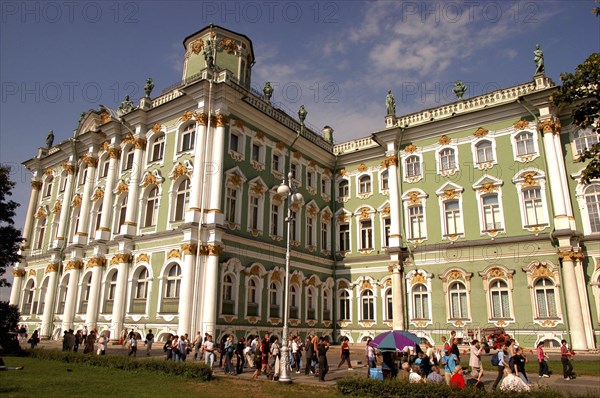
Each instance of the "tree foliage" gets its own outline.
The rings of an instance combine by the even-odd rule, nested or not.
[[[17,306],[13,305],[9,305],[9,303],[4,301],[0,301],[0,353],[14,353],[20,351],[20,347],[16,337],[16,331],[20,316]]]
[[[10,284],[4,276],[7,268],[22,258],[18,253],[19,247],[22,240],[21,232],[14,227],[14,223],[15,211],[19,204],[7,198],[12,195],[12,189],[16,184],[9,179],[10,171],[10,167],[1,166],[0,169],[0,259],[0,287],[10,286]]]
[[[572,105],[572,117],[574,124],[582,128],[592,127],[596,134],[600,134],[600,100],[599,96],[600,84],[600,53],[593,53],[580,65],[576,67],[575,73],[565,73],[560,75],[560,78],[563,83],[562,87],[553,95],[553,102],[556,106],[565,105]],[[580,158],[580,161],[589,161],[582,173],[581,182],[587,184],[593,179],[600,179],[600,144],[597,143],[585,151]]]

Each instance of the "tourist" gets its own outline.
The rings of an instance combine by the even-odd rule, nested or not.
[[[260,349],[261,348],[257,348],[253,358],[256,369],[252,376],[253,379],[257,379],[260,375],[262,370],[261,368],[262,358],[262,353]]]
[[[137,355],[137,338],[136,334],[132,332],[128,335],[132,336],[129,339],[129,351],[128,356],[132,356],[132,354],[135,358]]]
[[[470,352],[469,365],[471,369],[472,374],[479,375],[480,371],[482,368],[481,356],[483,349],[477,339],[476,339],[471,342]]]
[[[152,329],[149,329],[149,331],[146,336],[145,338],[145,342],[146,346],[147,356],[149,356],[151,355],[151,351],[154,340],[154,334],[152,333]]]
[[[484,374],[484,372],[483,368],[479,368],[479,371],[477,372],[472,371],[471,376],[473,376],[466,381],[466,385],[470,387],[475,387],[480,389],[485,388],[484,384],[481,380]]]
[[[276,381],[279,379],[280,369],[281,364],[280,361],[281,360],[280,355],[280,347],[279,338],[275,337],[269,349],[270,354],[272,358],[271,368],[273,369],[273,380]]]
[[[410,369],[409,378],[408,376],[409,383],[419,383],[423,382],[423,379],[421,375],[421,371],[419,366],[417,365],[413,365]]]
[[[103,332],[97,340],[97,349],[96,354],[99,355],[106,355],[106,351],[108,342],[108,338],[106,338],[104,333]]]
[[[198,355],[201,350],[203,341],[202,336],[200,331],[198,331],[194,340],[192,343],[192,345],[194,349],[194,361],[198,360]]]
[[[175,335],[172,336],[171,345],[171,357],[174,362],[179,362],[180,358],[179,343],[179,336]]]
[[[235,374],[233,370],[232,360],[235,349],[235,346],[233,340],[233,336],[229,335],[226,339],[223,345],[223,350],[225,354],[224,370],[225,374],[231,374],[231,375]]]
[[[441,362],[442,366],[444,366],[444,375],[446,383],[450,386],[451,379],[456,367],[459,363],[458,359],[455,354],[448,350],[444,350],[444,355]]]
[[[93,353],[94,349],[94,345],[96,340],[95,335],[95,331],[90,332],[88,336],[87,331],[88,330],[84,329],[85,337],[85,341],[84,354]]]
[[[501,380],[505,373],[505,369],[508,368],[510,371],[510,367],[508,363],[508,349],[510,345],[510,341],[506,341],[503,346],[499,349],[497,354],[498,358],[498,364],[497,368],[498,372],[497,376],[492,386],[492,389],[496,389]]]
[[[519,345],[515,345],[515,355],[508,361],[511,366],[511,371],[515,372],[515,375],[521,378],[525,384],[529,384],[529,380],[526,373],[525,366],[528,361],[526,357],[523,354],[523,349]]]
[[[328,342],[325,336],[322,336],[319,341],[317,348],[318,357],[319,371],[319,381],[325,381],[324,377],[328,372],[329,368],[326,354],[329,348]]]
[[[73,351],[76,352],[77,352],[79,347],[82,343],[83,339],[82,338],[82,331],[80,330],[78,330],[75,335],[74,338],[74,342]]]
[[[269,335],[267,332],[261,342],[260,348],[261,354],[261,370],[268,378],[271,374],[271,369],[269,363],[269,352],[270,348],[269,343]]]
[[[463,370],[461,366],[457,365],[454,370],[452,376],[450,380],[450,387],[456,389],[464,389],[465,387],[465,382],[463,374]],[[453,352],[452,355],[456,355]]]
[[[170,334],[163,347],[163,352],[167,353],[166,354],[166,360],[171,360],[172,358],[172,343],[173,335]]]
[[[440,383],[444,381],[444,376],[441,375],[439,366],[435,365],[432,367],[432,371],[427,377],[427,382],[438,383]]]
[[[185,362],[187,355],[188,348],[189,342],[187,338],[187,334],[185,334],[179,338],[178,346],[177,346],[179,358],[178,357],[179,362]]]
[[[214,364],[215,361],[214,348],[215,350],[214,343],[212,340],[212,335],[208,334],[206,341],[203,344],[202,350],[203,348],[205,364],[212,368]]]
[[[240,338],[242,339],[239,339],[235,349],[236,359],[236,367],[235,374],[241,374],[245,365],[245,357],[246,341],[244,337]]]
[[[313,365],[314,361],[313,358],[316,354],[312,342],[312,336],[308,335],[307,334],[305,345],[306,356],[305,361],[305,375],[312,374],[314,374],[314,369]]]
[[[545,378],[549,378],[550,376],[547,361],[548,358],[545,353],[543,347],[545,342],[541,341],[540,341],[537,346],[537,356],[539,364],[539,369],[538,373],[540,378],[545,377]]]
[[[573,355],[573,353],[569,348],[566,340],[563,339],[561,342],[561,361],[563,368],[563,376],[565,380],[575,379],[575,375],[573,372],[573,368],[571,359]]]
[[[375,350],[370,344],[373,341],[369,338],[367,341],[365,349],[365,353],[368,365],[368,370],[367,376],[370,377],[370,369],[372,368],[376,368],[377,366]]]
[[[32,352],[39,343],[40,339],[37,330],[35,330],[32,335],[30,339],[28,341],[30,345]]]
[[[408,362],[402,362],[401,367],[396,377],[397,380],[401,381],[405,380],[409,380],[410,374],[410,366]]]
[[[299,336],[295,336],[292,340],[292,351],[291,349],[293,360],[294,358],[294,367],[296,371],[297,375],[298,374],[300,373],[301,351],[301,341]]]
[[[500,386],[500,390],[504,391],[519,392],[525,392],[530,391],[530,387],[525,383],[524,383],[522,379],[518,377],[513,373],[512,373],[508,367],[503,370],[504,374],[504,378]]]
[[[121,333],[120,342],[120,343],[124,348],[128,343],[129,335],[127,327],[126,329],[125,327]]]
[[[342,339],[342,343],[340,349],[340,356],[341,360],[339,364],[338,365],[338,370],[344,362],[347,362],[349,371],[353,370],[350,359],[350,353],[349,342],[348,344],[349,339],[347,337],[343,337]]]

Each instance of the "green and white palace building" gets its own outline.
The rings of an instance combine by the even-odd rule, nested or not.
[[[116,339],[123,328],[152,329],[161,340],[169,333],[209,332],[219,339],[227,333],[239,337],[268,332],[280,335],[286,308],[292,334],[316,333],[358,342],[392,328],[409,330],[436,343],[453,329],[465,340],[490,328],[504,328],[525,347],[543,340],[552,345],[566,337],[576,350],[596,350],[600,340],[600,180],[584,186],[578,178],[585,164],[577,162],[580,152],[599,140],[592,130],[579,129],[570,122],[570,108],[557,110],[549,101],[557,86],[542,73],[525,83],[407,115],[385,114],[382,100],[382,125],[370,136],[334,145],[331,127],[317,131],[272,104],[269,96],[250,88],[254,56],[250,38],[217,26],[209,26],[185,38],[183,80],[157,97],[146,96],[134,105],[125,101],[118,110],[103,108],[82,114],[73,138],[39,151],[23,164],[32,172],[31,191],[24,228],[23,261],[15,265],[10,303],[19,306],[22,322],[48,338],[60,338],[64,329],[99,329]],[[304,201],[292,205],[292,220],[286,220],[288,200],[276,192],[288,172]],[[289,307],[283,308],[287,227],[290,231]]]

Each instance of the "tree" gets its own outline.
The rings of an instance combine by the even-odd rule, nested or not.
[[[19,247],[22,240],[21,232],[14,227],[15,210],[20,204],[6,198],[12,195],[12,189],[16,184],[9,179],[10,167],[2,166],[0,169],[0,258],[0,287],[9,287],[10,285],[6,278],[2,277],[5,273],[7,268],[16,262],[20,261],[21,257],[18,253]]]
[[[16,338],[16,331],[20,316],[17,306],[8,304],[8,302],[0,301],[0,351],[4,353],[9,353],[18,352],[20,349],[19,344]]]
[[[582,64],[577,66],[574,74],[570,73],[561,74],[560,78],[563,84],[553,96],[553,102],[555,106],[566,105],[571,105],[573,108],[571,114],[574,124],[582,128],[592,127],[596,134],[600,134],[600,100],[599,96],[600,84],[600,53],[592,53]],[[580,158],[580,161],[590,161],[586,166],[581,175],[581,182],[587,184],[593,179],[600,179],[600,142],[585,151]]]

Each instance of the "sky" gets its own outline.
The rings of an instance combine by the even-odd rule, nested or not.
[[[156,82],[153,97],[181,80],[184,54],[182,39],[212,23],[248,36],[253,42],[256,61],[252,71],[252,86],[260,91],[267,80],[274,89],[272,101],[282,103],[294,115],[301,104],[308,110],[307,122],[319,129],[326,125],[333,127],[335,143],[367,136],[384,128],[385,99],[388,89],[394,92],[398,116],[456,101],[452,88],[457,79],[467,84],[466,98],[514,85],[531,81],[535,70],[533,51],[538,43],[544,51],[546,74],[559,84],[559,73],[571,72],[591,54],[600,51],[600,19],[591,13],[595,0],[541,1],[249,1],[231,2],[209,1],[2,1],[0,7],[0,164],[12,166],[11,179],[17,183],[12,199],[21,204],[14,224],[22,229],[29,198],[31,174],[20,164],[36,155],[38,147],[43,147],[49,130],[54,130],[55,144],[72,136],[80,114],[101,104],[116,108],[126,94],[135,102],[144,95],[143,86],[149,76]],[[10,290],[0,288],[0,299],[7,299]]]

